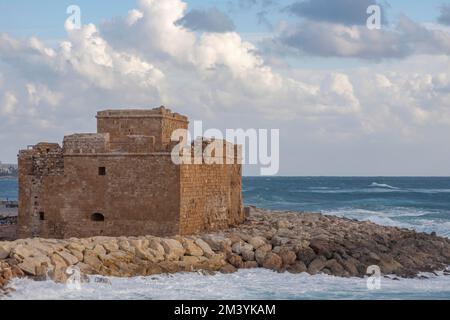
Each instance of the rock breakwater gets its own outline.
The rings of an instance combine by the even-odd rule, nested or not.
[[[415,277],[418,273],[442,270],[449,275],[447,267],[450,263],[450,239],[399,228],[379,226],[373,223],[311,213],[267,211],[251,207],[245,223],[234,228],[219,232],[192,236],[164,238],[150,236],[132,237],[97,237],[82,239],[74,238],[62,240],[48,239],[23,239],[10,242],[0,242],[0,286],[5,288],[12,278],[28,276],[37,279],[52,279],[58,282],[66,282],[69,276],[68,268],[76,268],[84,275],[95,275],[127,277],[186,271],[220,272],[229,273],[241,268],[267,268],[275,271],[296,273],[307,272],[311,274],[323,273],[346,277],[366,275],[368,265],[377,265],[383,274],[392,274],[402,277]]]

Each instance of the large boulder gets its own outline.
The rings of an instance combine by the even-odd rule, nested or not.
[[[278,253],[278,254],[281,258],[283,262],[283,265],[290,265],[294,264],[297,258],[296,254],[290,249],[286,247],[282,247]]]
[[[185,254],[189,256],[203,256],[203,251],[193,240],[186,238],[182,238],[182,240],[181,241],[185,250]]]
[[[117,251],[119,250],[119,246],[116,240],[110,240],[103,243],[102,244],[105,249],[107,252],[108,253],[112,252]]]
[[[3,246],[0,242],[0,259],[5,259],[9,257],[10,253],[10,248],[8,246],[4,245]]]
[[[55,271],[57,269],[66,269],[68,265],[66,261],[58,254],[54,253],[56,254],[52,254],[51,258],[51,262],[54,267]]]
[[[12,248],[10,255],[11,256],[12,256],[18,260],[22,260],[28,257],[30,257],[36,255],[40,255],[41,253],[33,249],[33,248],[23,244],[20,244]]]
[[[271,252],[268,252],[265,257],[262,265],[264,268],[271,269],[276,271],[280,271],[282,266],[282,260],[280,256],[275,253]]]
[[[320,238],[316,238],[318,239],[312,239],[310,242],[309,247],[318,255],[322,255],[326,257],[327,258],[331,258],[333,253],[330,242]]]
[[[221,266],[220,272],[226,274],[228,274],[236,272],[237,269],[231,264],[228,263],[226,264],[222,267]]]
[[[232,245],[232,252],[233,252],[240,255],[245,251],[253,251],[253,246],[250,244],[243,241],[238,241]]]
[[[325,268],[327,260],[326,259],[324,256],[317,256],[308,266],[308,273],[314,275],[321,271],[324,267]]]
[[[316,258],[316,254],[313,249],[312,249],[309,247],[302,247],[304,248],[300,248],[297,253],[297,259],[303,262],[307,265],[308,265]]]
[[[80,243],[76,241],[72,241],[67,245],[67,249],[71,250],[69,251],[75,250],[81,252],[83,252],[84,251],[86,247]]]
[[[135,247],[130,244],[127,240],[120,240],[118,244],[120,250],[129,252],[133,254],[135,253]]]
[[[193,271],[197,269],[197,267],[201,262],[200,258],[201,257],[197,256],[186,255],[181,258],[180,265],[181,268],[186,271]]]
[[[307,268],[305,264],[301,261],[297,261],[293,264],[288,266],[287,269],[288,272],[296,274],[299,273],[307,272]]]
[[[161,244],[165,251],[165,256],[166,254],[167,259],[172,261],[177,260],[184,256],[185,252],[185,250],[180,242],[174,239],[161,239]]]
[[[207,269],[210,270],[216,270],[216,271],[223,267],[226,263],[224,256],[224,254],[214,254],[207,259]]]
[[[48,257],[41,254],[42,255],[29,256],[24,259],[18,266],[21,270],[30,275],[35,276],[45,275],[47,271],[47,268],[51,265],[51,261]]]
[[[84,258],[82,262],[85,264],[89,265],[91,268],[97,271],[99,271],[102,266],[102,263],[97,253],[92,250],[85,250]]]
[[[256,249],[257,249],[262,246],[266,244],[267,242],[266,238],[259,236],[254,236],[256,237],[251,237],[249,241],[250,245],[254,246],[252,247]]]
[[[165,250],[163,246],[161,245],[160,238],[151,238],[153,239],[149,239],[149,245],[148,250],[154,257],[155,262],[163,261],[165,258]]]
[[[62,257],[68,266],[77,264],[80,260],[80,259],[70,253],[69,252],[64,250],[64,251],[57,252],[58,255]]]
[[[232,254],[228,259],[228,262],[236,268],[243,268],[243,262],[242,257],[236,254]]]
[[[212,250],[216,251],[225,252],[231,252],[231,248],[232,242],[231,240],[221,235],[208,234],[203,236],[202,235],[202,239],[210,246]]]
[[[358,276],[359,274],[358,267],[357,269],[358,262],[356,259],[352,258],[346,258],[342,263],[342,264],[344,268],[348,273],[351,276]]]
[[[241,251],[241,255],[243,259],[243,260],[248,262],[251,261],[253,262],[255,259],[255,253],[254,251],[247,248]]]
[[[325,267],[329,269],[333,275],[338,276],[343,276],[345,272],[344,268],[336,259],[332,259],[327,261]]]
[[[266,254],[271,251],[272,247],[270,244],[266,244],[256,249],[255,254],[255,260],[256,260],[258,264],[262,266],[265,258]]]
[[[214,251],[211,248],[208,243],[206,243],[203,239],[199,238],[197,238],[194,242],[203,252],[205,256],[209,258],[210,257],[214,255]]]
[[[153,261],[155,260],[155,256],[149,251],[151,250],[140,248],[142,247],[136,247],[135,249],[135,253],[136,257],[137,257],[144,260]]]

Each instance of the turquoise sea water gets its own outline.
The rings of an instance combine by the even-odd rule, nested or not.
[[[419,231],[430,232],[434,231],[443,236],[450,237],[450,177],[437,178],[433,177],[275,177],[271,178],[255,177],[245,177],[243,183],[243,194],[245,203],[271,209],[303,211],[314,211],[363,220],[370,220],[376,223],[411,228]]]
[[[405,279],[395,280],[382,278],[380,290],[368,290],[365,279],[353,278],[347,279],[323,275],[310,276],[306,274],[294,275],[286,273],[278,274],[267,270],[243,270],[231,275],[206,276],[194,273],[182,273],[170,276],[140,277],[127,279],[109,278],[108,283],[92,281],[82,285],[81,291],[71,290],[64,285],[54,283],[50,281],[39,282],[23,279],[14,281],[12,285],[16,290],[9,298],[16,299],[260,299],[450,299],[450,276],[437,275],[427,275],[428,279]],[[312,211],[364,220],[370,220],[380,224],[399,226],[426,232],[436,231],[441,236],[450,237],[450,178],[380,177],[243,177],[243,194],[245,203],[265,208],[281,210]],[[17,185],[15,181],[0,180],[0,199],[8,197],[12,199],[17,198]]]

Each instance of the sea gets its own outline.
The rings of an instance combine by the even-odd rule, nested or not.
[[[279,273],[261,269],[252,270],[241,270],[233,274],[204,275],[199,273],[184,273],[146,277],[124,278],[99,278],[91,277],[90,283],[83,283],[78,290],[63,284],[57,284],[50,281],[37,282],[26,279],[15,279],[11,285],[15,290],[7,299],[335,299],[450,299],[450,276],[446,276],[441,273],[426,274],[420,279],[399,279],[395,277],[383,277],[375,287],[371,278],[341,278],[322,274],[318,275]],[[293,211],[310,211],[362,220],[368,220],[382,225],[402,227],[428,233],[435,232],[442,237],[450,237],[450,177],[243,177],[243,195],[245,204],[269,209]],[[8,199],[12,200],[17,198],[17,180],[0,180],[0,199]]]

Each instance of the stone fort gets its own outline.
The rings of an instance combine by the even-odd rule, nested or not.
[[[170,153],[177,142],[171,141],[172,132],[177,129],[188,129],[188,118],[163,107],[154,109],[130,110],[106,110],[97,113],[97,133],[65,135],[62,147],[56,143],[39,143],[19,152],[18,158],[19,170],[19,209],[17,234],[19,238],[37,237],[52,238],[89,237],[93,236],[184,235],[225,228],[241,223],[244,219],[242,200],[242,168],[238,160],[222,164],[174,164]],[[239,157],[237,150],[234,154],[235,160]]]

